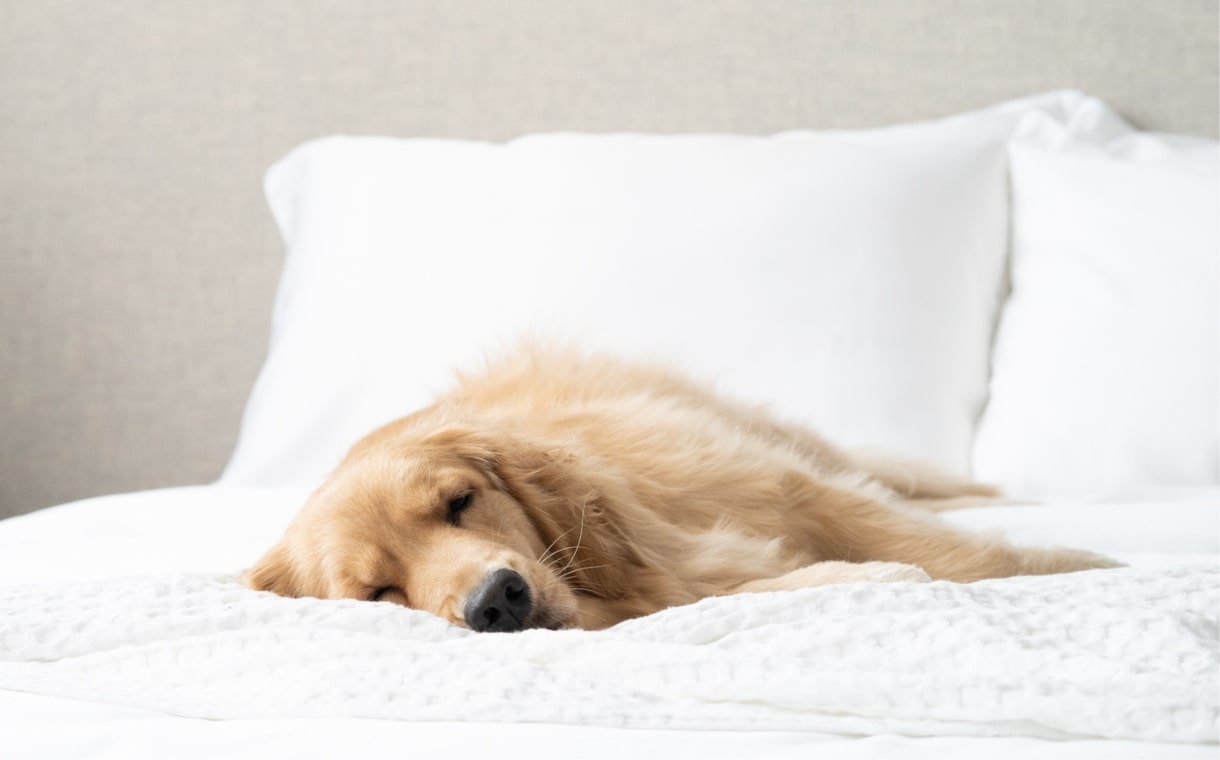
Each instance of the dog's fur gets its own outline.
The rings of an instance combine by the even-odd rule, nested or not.
[[[709,596],[847,582],[943,579],[962,582],[1024,574],[1046,574],[1115,566],[1103,557],[1077,550],[1023,548],[947,526],[929,512],[995,496],[993,489],[907,464],[849,456],[803,428],[785,424],[664,371],[561,350],[525,348],[478,376],[462,378],[456,389],[425,409],[382,428],[359,442],[308,502],[281,539],[243,577],[248,586],[289,596],[391,600],[479,630],[513,630],[525,627],[596,628]],[[489,579],[507,568],[520,580],[488,593]]]

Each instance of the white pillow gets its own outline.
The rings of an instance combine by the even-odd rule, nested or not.
[[[239,442],[222,480],[230,484],[314,483],[332,468],[350,444],[376,426],[420,407],[449,384],[453,368],[468,367],[527,332],[578,339],[579,345],[667,361],[748,402],[766,402],[787,418],[808,422],[843,445],[873,444],[930,458],[959,473],[967,470],[974,422],[985,398],[990,338],[1001,292],[1007,232],[1005,142],[1021,115],[1038,106],[1067,114],[1081,99],[1079,93],[1059,92],[933,122],[866,131],[792,132],[771,137],[560,134],[528,137],[502,145],[446,140],[335,137],[309,143],[292,152],[268,172],[266,193],[289,250],[275,309],[270,354],[248,402]]]
[[[989,404],[980,422],[974,457],[976,475],[1023,497],[1100,496],[1148,486],[1206,485],[1218,483],[1220,323],[1218,250],[1220,148],[1212,141],[1132,132],[1096,101],[1082,104],[1071,124],[1040,113],[1026,118],[1010,148],[1013,195],[1012,292],[999,323]],[[1112,139],[1098,146],[1099,133]]]

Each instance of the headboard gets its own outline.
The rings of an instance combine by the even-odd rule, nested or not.
[[[1216,136],[1218,127],[1217,4],[1214,0],[1021,0],[463,0],[213,0],[201,2],[41,0],[0,6],[0,337],[4,348],[0,392],[0,517],[98,493],[209,481],[217,476],[234,444],[244,401],[264,356],[281,248],[261,195],[261,176],[268,165],[302,140],[330,133],[373,133],[503,139],[540,130],[764,133],[800,127],[862,127],[943,115],[1050,88],[1075,87],[1103,98],[1143,128]]]

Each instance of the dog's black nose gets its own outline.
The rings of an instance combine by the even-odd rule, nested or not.
[[[509,632],[521,630],[531,609],[531,600],[529,588],[524,579],[517,572],[507,569],[500,569],[488,574],[479,586],[468,598],[463,610],[464,618],[471,629],[481,632]]]

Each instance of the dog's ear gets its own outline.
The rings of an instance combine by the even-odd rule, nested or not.
[[[649,565],[640,557],[634,544],[621,528],[617,514],[623,502],[633,497],[615,477],[563,448],[527,440],[513,435],[489,435],[482,433],[477,436],[478,461],[486,462],[498,486],[519,504],[551,554],[572,571],[578,586],[594,596],[619,597],[635,587]]]
[[[589,502],[595,489],[585,478],[571,455],[555,447],[524,439],[507,432],[483,430],[478,432],[449,430],[444,435],[443,445],[488,476],[495,485],[524,504],[535,505],[544,501],[549,512],[564,512],[558,505]]]
[[[426,445],[448,454],[455,455],[487,476],[497,488],[501,488],[505,486],[501,476],[501,468],[505,459],[504,451],[515,447],[515,443],[505,436],[473,431],[461,428],[449,428],[431,435],[427,440]]]
[[[275,545],[262,556],[255,565],[243,572],[240,577],[242,584],[254,590],[270,591],[283,596],[297,597],[306,595],[300,576],[289,556],[289,552],[282,542]]]

